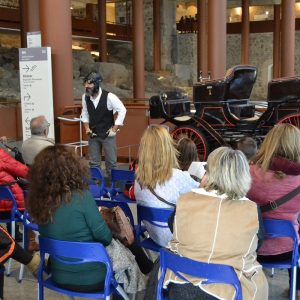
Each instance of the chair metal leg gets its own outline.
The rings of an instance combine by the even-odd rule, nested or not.
[[[24,272],[24,268],[25,268],[23,264],[21,264],[20,271],[19,270],[19,275],[18,282],[21,283],[23,278]]]
[[[291,300],[295,300],[296,298],[296,289],[297,273],[297,266],[294,266],[292,270],[291,271],[292,275],[291,273],[291,281],[290,294],[290,298]]]
[[[116,289],[121,296],[122,296],[124,300],[129,300],[129,297],[128,296],[120,285],[119,284],[116,288]]]
[[[38,300],[44,300],[44,295],[43,286],[40,284],[38,284]]]
[[[8,265],[6,269],[6,276],[10,276],[12,261],[11,257],[8,262]],[[15,240],[15,221],[14,221],[12,222],[11,223],[11,235]]]
[[[23,238],[22,245],[23,249],[27,250],[25,249],[27,249],[26,240],[26,232],[27,234],[25,226],[23,226]],[[19,275],[18,282],[21,283],[23,278],[24,272],[24,266],[25,265],[21,264],[20,271],[19,270]]]
[[[275,269],[273,267],[271,270],[271,276],[269,276],[273,278],[275,273]]]

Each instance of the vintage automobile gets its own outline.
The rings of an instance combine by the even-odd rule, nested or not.
[[[256,67],[242,65],[238,65],[228,70],[224,79],[216,80],[207,80],[196,83],[193,87],[193,102],[190,102],[186,94],[178,91],[164,92],[149,99],[150,115],[151,118],[164,118],[163,123],[169,122],[176,126],[172,132],[174,139],[186,136],[192,139],[195,143],[197,147],[200,160],[205,160],[210,152],[221,145],[231,144],[235,141],[244,136],[250,136],[260,141],[274,125],[278,123],[288,122],[293,124],[300,128],[300,77],[282,78],[271,80],[268,84],[268,95],[265,104],[265,109],[258,115],[259,110],[255,105],[262,102],[250,101],[250,96],[256,79],[257,71]]]

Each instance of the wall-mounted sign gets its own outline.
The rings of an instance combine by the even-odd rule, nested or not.
[[[37,32],[27,32],[27,47],[30,48],[37,47],[41,47],[41,32],[39,31],[35,31]]]
[[[19,51],[20,85],[21,96],[22,116],[23,140],[25,140],[31,136],[30,129],[30,120],[34,117],[41,115],[45,115],[50,124],[49,133],[49,138],[54,138],[54,123],[53,102],[52,79],[51,56],[51,47],[45,47],[43,48],[20,48]]]

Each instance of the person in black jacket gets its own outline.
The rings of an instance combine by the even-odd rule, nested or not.
[[[1,225],[0,228],[0,298],[3,299],[4,277],[4,264],[10,257],[17,261],[27,266],[27,267],[36,278],[37,275],[38,268],[40,261],[39,251],[33,254],[23,249],[11,236]]]

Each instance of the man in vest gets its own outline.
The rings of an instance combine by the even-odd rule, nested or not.
[[[101,163],[101,159],[102,147],[104,151],[107,176],[110,177],[111,169],[116,168],[117,157],[116,140],[116,135],[123,123],[126,113],[126,109],[118,97],[112,93],[106,91],[101,88],[100,84],[103,80],[100,74],[95,72],[92,72],[87,75],[84,81],[85,91],[82,98],[82,113],[81,117],[84,125],[85,131],[89,136],[89,153],[90,165],[100,167]],[[116,118],[114,121],[114,113],[118,113]]]

